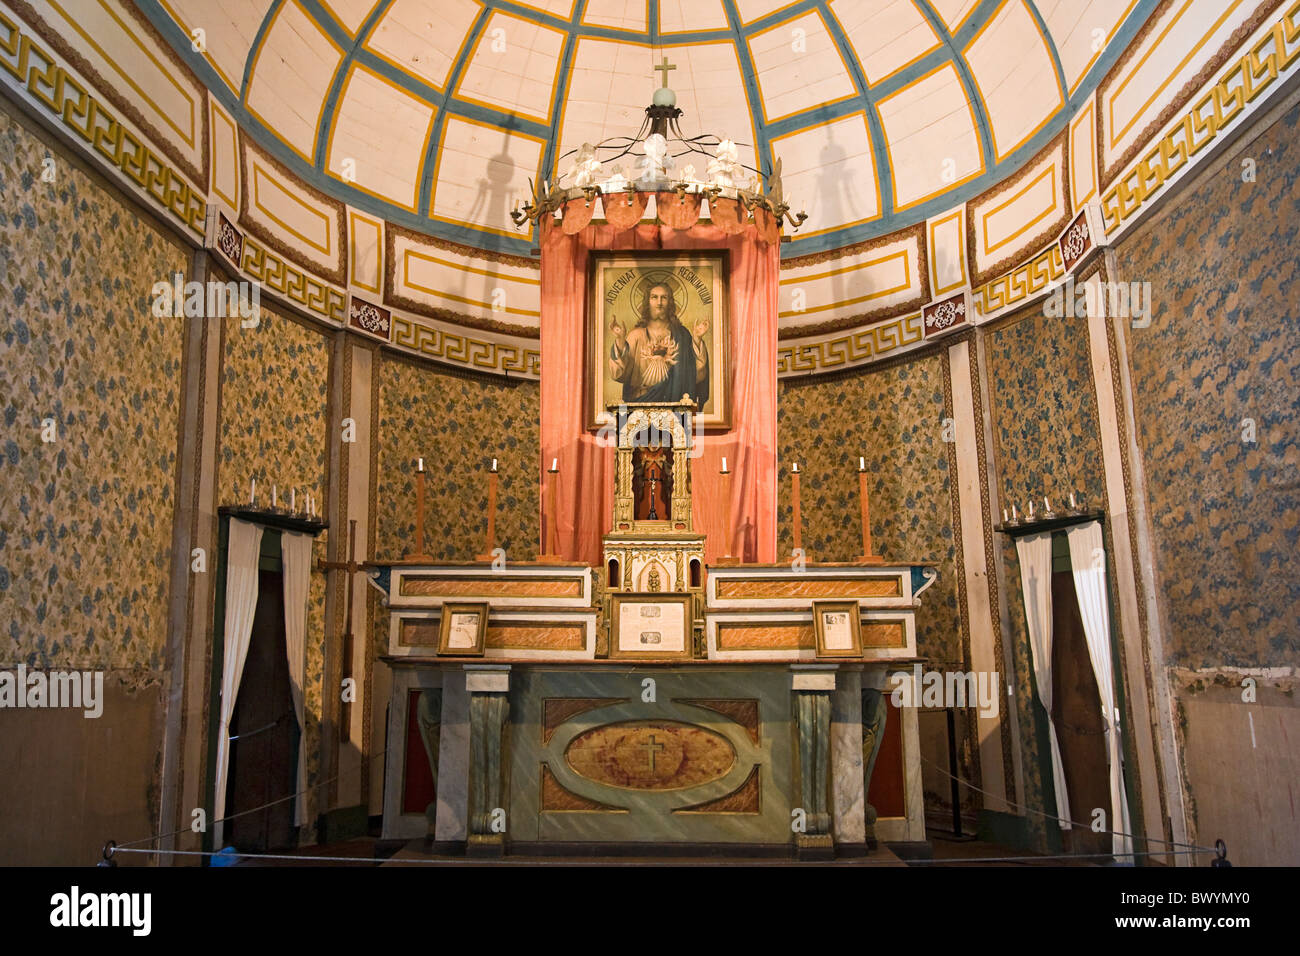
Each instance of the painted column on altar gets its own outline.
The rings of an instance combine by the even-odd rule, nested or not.
[[[719,336],[730,354],[708,356],[729,372],[717,386],[725,388],[730,425],[697,431],[698,454],[691,459],[694,527],[706,534],[706,563],[725,553],[728,516],[736,538],[732,551],[747,561],[773,562],[776,558],[777,279],[780,246],[761,240],[753,225],[732,236],[707,221],[679,231],[648,221],[622,232],[607,224],[589,224],[570,235],[546,219],[543,224],[541,294],[541,454],[537,474],[558,459],[557,531],[561,558],[595,564],[601,559],[601,536],[610,529],[613,508],[614,442],[591,424],[592,348],[603,361],[607,343],[603,311],[590,308],[588,272],[591,253],[725,252],[726,334]],[[724,456],[733,479],[728,494],[720,473]],[[545,535],[551,515],[543,515]]]

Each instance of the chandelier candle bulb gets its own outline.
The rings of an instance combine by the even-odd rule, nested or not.
[[[421,456],[418,460],[417,469],[419,473],[423,473],[425,469],[424,466],[424,460]]]
[[[727,460],[725,456],[722,456],[722,462],[721,473],[725,475],[728,471],[727,464]]]
[[[1033,499],[1028,500],[1027,513],[1027,517],[1031,520],[1034,516],[1034,503]]]
[[[250,482],[250,506],[255,504],[256,483],[256,479],[252,478]]]
[[[1017,508],[1015,503],[1013,502],[1011,510],[1011,516],[1013,521],[1018,521],[1018,513]]]
[[[552,464],[550,470],[553,474],[554,473],[558,472],[558,458],[553,458]]]
[[[291,488],[290,507],[290,512],[296,513],[296,488]]]
[[[272,503],[272,510],[275,510],[278,506],[278,494],[277,487],[273,482]]]
[[[1076,496],[1072,491],[1069,496],[1069,503],[1071,509],[1077,509]]]
[[[491,473],[497,473],[498,469],[498,460],[494,457],[491,462]]]
[[[865,458],[860,456],[859,461],[859,472],[865,472]]]
[[[1051,513],[1053,509],[1052,508],[1049,497],[1044,496],[1045,513]]]

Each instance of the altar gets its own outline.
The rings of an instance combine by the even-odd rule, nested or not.
[[[859,458],[861,499],[833,506],[860,517],[864,547],[855,560],[817,561],[802,547],[798,462],[788,463],[783,490],[776,449],[777,281],[782,220],[798,225],[781,196],[780,165],[750,186],[729,142],[715,143],[708,184],[671,169],[669,142],[681,113],[670,90],[660,89],[635,141],[643,145],[642,178],[615,187],[591,185],[600,147],[584,145],[568,173],[550,179],[515,219],[536,222],[541,238],[541,536],[536,557],[510,558],[494,547],[496,473],[489,474],[486,544],[476,563],[437,563],[423,554],[423,497],[414,552],[375,575],[389,610],[386,663],[392,668],[382,830],[385,840],[428,838],[435,851],[478,855],[576,853],[716,852],[821,858],[867,854],[881,842],[921,842],[925,832],[916,711],[890,706],[891,677],[917,662],[915,610],[935,575],[923,562],[886,561],[872,552],[866,468]],[[777,510],[780,496],[793,501],[793,548],[777,554]]]

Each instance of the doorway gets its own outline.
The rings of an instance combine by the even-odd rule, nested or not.
[[[1096,808],[1103,811],[1103,830],[1112,830],[1107,751],[1098,687],[1089,654],[1069,558],[1068,541],[1063,533],[1053,539],[1052,610],[1052,716],[1060,748],[1072,818],[1083,825],[1062,832],[1066,852],[1074,854],[1110,854],[1113,841],[1108,832],[1095,832],[1092,828]]]
[[[295,847],[294,799],[285,799],[294,793],[299,732],[292,698],[286,648],[282,572],[264,567],[259,572],[258,592],[250,643],[230,726],[230,760],[226,801],[226,843],[243,852],[265,852]]]

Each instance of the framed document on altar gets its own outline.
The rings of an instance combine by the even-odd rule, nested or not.
[[[589,259],[586,319],[588,428],[597,429],[614,421],[608,408],[625,403],[663,402],[677,403],[686,395],[697,404],[696,420],[705,428],[730,428],[730,354],[727,274],[728,258],[725,252],[592,254]]]
[[[448,656],[483,656],[489,610],[489,603],[449,603],[442,605],[439,643],[437,654]]]
[[[860,626],[860,609],[857,601],[814,601],[812,605],[816,640],[816,656],[820,658],[859,658],[863,656],[863,650]]]
[[[668,594],[655,592],[615,594],[611,596],[611,610],[610,659],[628,659],[687,660],[691,658],[693,623],[690,594]]]

